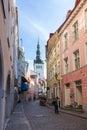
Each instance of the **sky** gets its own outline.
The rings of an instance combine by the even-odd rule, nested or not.
[[[49,38],[49,34],[52,33],[54,33],[61,25],[65,20],[66,19],[67,11],[74,8],[75,0],[16,0],[16,2],[18,9],[18,13],[19,31],[19,44],[22,44],[24,46],[25,56],[26,60],[28,60],[32,63],[36,58],[36,52],[38,40],[39,38],[40,50],[41,54],[41,58],[44,62],[45,58],[46,60],[45,55],[45,45],[47,45],[47,42]],[[21,41],[20,39],[22,39],[22,43]]]

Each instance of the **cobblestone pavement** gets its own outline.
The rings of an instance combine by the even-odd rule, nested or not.
[[[17,104],[15,108],[13,113],[12,114],[9,118],[7,123],[5,125],[5,130],[31,130],[31,128],[28,121],[27,120],[23,110],[23,106],[20,102],[19,104]]]
[[[48,107],[44,106],[40,106],[38,101],[33,101],[35,102],[27,102],[23,104],[23,109],[24,107],[25,114],[30,124],[32,130],[87,130],[87,119],[83,119],[78,117],[63,113],[60,112],[59,114],[55,114],[53,109],[49,109]]]

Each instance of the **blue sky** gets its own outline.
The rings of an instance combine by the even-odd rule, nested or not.
[[[25,52],[25,58],[31,61],[33,61],[36,57],[36,53],[38,38],[39,37],[40,48],[41,54],[41,59],[44,60],[45,60],[45,46],[47,43],[48,38],[49,40],[49,34],[55,32],[64,21],[66,17],[67,12],[68,10],[73,8],[75,3],[75,0],[17,0],[17,4],[19,15],[18,13],[19,19],[19,42],[21,42],[20,39],[22,38],[24,48]]]

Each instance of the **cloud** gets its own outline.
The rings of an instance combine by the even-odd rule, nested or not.
[[[49,32],[42,26],[40,22],[35,19],[30,18],[27,14],[22,11],[19,12],[19,17],[21,20],[20,21],[20,25],[22,28],[23,29],[27,31],[28,32],[35,33],[36,32],[39,36],[39,34],[44,38],[42,39],[46,39],[47,40]]]
[[[48,37],[48,33],[46,29],[44,27],[40,26],[41,25],[37,22],[35,22],[31,21],[31,25],[39,32],[43,35],[46,40]]]

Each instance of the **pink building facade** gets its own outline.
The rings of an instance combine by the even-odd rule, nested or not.
[[[77,107],[77,104],[80,109],[82,107],[84,111],[87,111],[87,1],[85,0],[76,0],[75,5],[75,7],[71,10],[68,11],[66,19],[59,29],[58,28],[58,33],[60,37],[60,41],[61,45],[60,44],[61,60],[61,76],[62,92],[62,96],[63,106],[73,105],[73,107]]]
[[[0,0],[0,130],[4,130],[6,125],[6,123],[13,109],[14,101],[14,81],[13,66],[14,68],[13,61],[13,48],[15,41],[15,19],[14,14],[16,13],[15,0]]]

